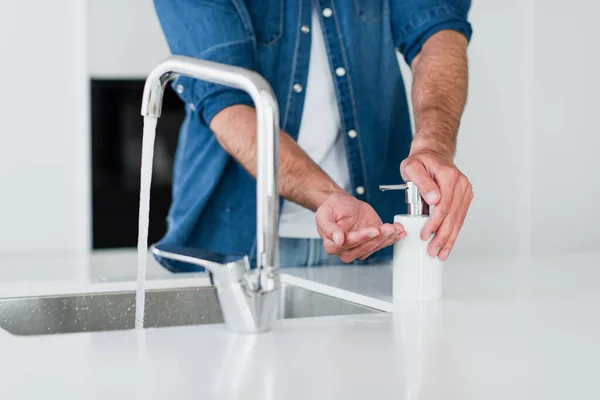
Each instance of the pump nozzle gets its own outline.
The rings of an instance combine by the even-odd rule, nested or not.
[[[380,191],[395,190],[406,190],[406,203],[408,206],[408,214],[417,216],[424,215],[430,215],[430,211],[429,204],[423,199],[418,190],[415,184],[411,182],[406,182],[406,184],[390,185],[380,185]]]

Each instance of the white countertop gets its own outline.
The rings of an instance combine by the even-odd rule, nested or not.
[[[236,335],[226,332],[223,325],[163,328],[149,330],[20,337],[0,331],[0,399],[58,398],[65,399],[221,399],[230,398],[257,399],[505,399],[600,399],[600,387],[597,383],[600,359],[600,253],[540,259],[450,263],[446,264],[444,300],[431,303],[394,303],[391,297],[391,269],[385,266],[367,267],[335,267],[287,270],[286,280],[394,311],[392,313],[279,321],[273,332],[259,335]],[[135,254],[127,251],[99,253],[86,260],[86,272],[67,266],[57,283],[49,276],[38,279],[37,283],[25,284],[27,272],[10,270],[19,265],[27,271],[36,262],[0,260],[0,295],[68,290],[107,289],[133,285]],[[169,275],[154,265],[150,266],[151,285],[179,284],[185,280],[206,283],[201,275],[161,281]],[[60,265],[77,265],[79,261],[61,261]]]

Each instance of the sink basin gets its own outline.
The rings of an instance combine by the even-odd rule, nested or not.
[[[36,335],[70,333],[89,331],[104,331],[133,329],[135,316],[135,290],[125,292],[91,293],[86,294],[0,299],[0,327],[15,335]],[[171,289],[148,290],[146,295],[145,328],[224,323],[215,287],[190,287]],[[381,311],[295,286],[282,285],[280,319],[373,313]]]

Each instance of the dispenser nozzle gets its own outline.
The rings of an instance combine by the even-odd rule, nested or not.
[[[413,215],[417,216],[424,215],[430,215],[430,208],[428,203],[423,199],[418,190],[415,184],[411,182],[406,182],[406,184],[390,185],[380,185],[379,187],[381,191],[394,190],[406,190],[406,203],[408,206],[408,211],[409,215]]]
[[[408,188],[409,187],[405,184],[399,184],[397,185],[380,185],[379,187],[381,191],[394,190],[404,190]]]

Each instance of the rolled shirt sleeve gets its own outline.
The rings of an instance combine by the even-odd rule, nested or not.
[[[253,32],[251,27],[242,16],[239,6],[243,6],[243,2],[227,0],[213,0],[209,2],[200,2],[193,0],[154,0],[155,9],[172,54],[183,55],[245,68],[256,71],[256,46]],[[172,85],[183,101],[194,106],[201,117],[208,126],[213,117],[227,107],[238,104],[253,105],[252,99],[243,91],[218,84],[198,80],[180,75]]]
[[[424,43],[433,35],[442,30],[453,30],[462,34],[470,41],[473,29],[468,21],[468,14],[471,4],[471,0],[392,0],[390,5],[393,37],[395,46],[403,55],[408,65],[411,65],[412,61],[420,51]]]

